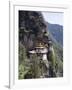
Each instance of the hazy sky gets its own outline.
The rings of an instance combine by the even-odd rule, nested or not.
[[[46,21],[51,23],[54,24],[58,24],[63,25],[63,13],[59,13],[51,12],[42,12],[43,15]]]

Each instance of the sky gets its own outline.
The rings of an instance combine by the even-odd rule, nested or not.
[[[45,20],[50,23],[55,24],[63,25],[63,13],[50,12],[42,12],[43,15]]]

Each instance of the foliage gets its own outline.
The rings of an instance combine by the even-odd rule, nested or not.
[[[23,44],[20,42],[19,45],[19,79],[23,79],[25,75],[29,70],[30,66],[28,65],[29,61],[26,54],[26,50]]]

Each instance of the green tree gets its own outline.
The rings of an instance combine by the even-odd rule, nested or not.
[[[34,78],[39,78],[41,74],[40,66],[40,62],[39,58],[35,53],[33,56],[32,54],[31,61],[31,71]]]
[[[20,42],[19,45],[19,79],[24,79],[25,74],[29,71],[30,66],[29,65],[29,61],[26,54],[26,50],[23,44]]]

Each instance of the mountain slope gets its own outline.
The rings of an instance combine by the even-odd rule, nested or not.
[[[63,45],[63,26],[57,24],[53,24],[47,23],[48,25],[48,29],[49,31],[56,40],[62,47]]]
[[[62,27],[60,25],[56,25],[54,24],[54,25],[53,24],[50,24],[48,23],[49,37],[52,40],[53,46],[54,47],[55,55],[56,56],[57,66],[56,68],[57,68],[57,74],[58,76],[63,76],[63,47],[62,47],[62,41],[61,40],[63,36],[62,36],[63,34],[62,34],[62,31],[61,32],[57,30],[60,30],[61,27],[61,30],[62,30]],[[58,27],[56,29],[54,28],[56,26]],[[58,29],[57,29],[58,28]],[[60,34],[60,35],[59,34]],[[58,35],[59,35],[59,36]],[[59,36],[60,36],[60,37]]]

